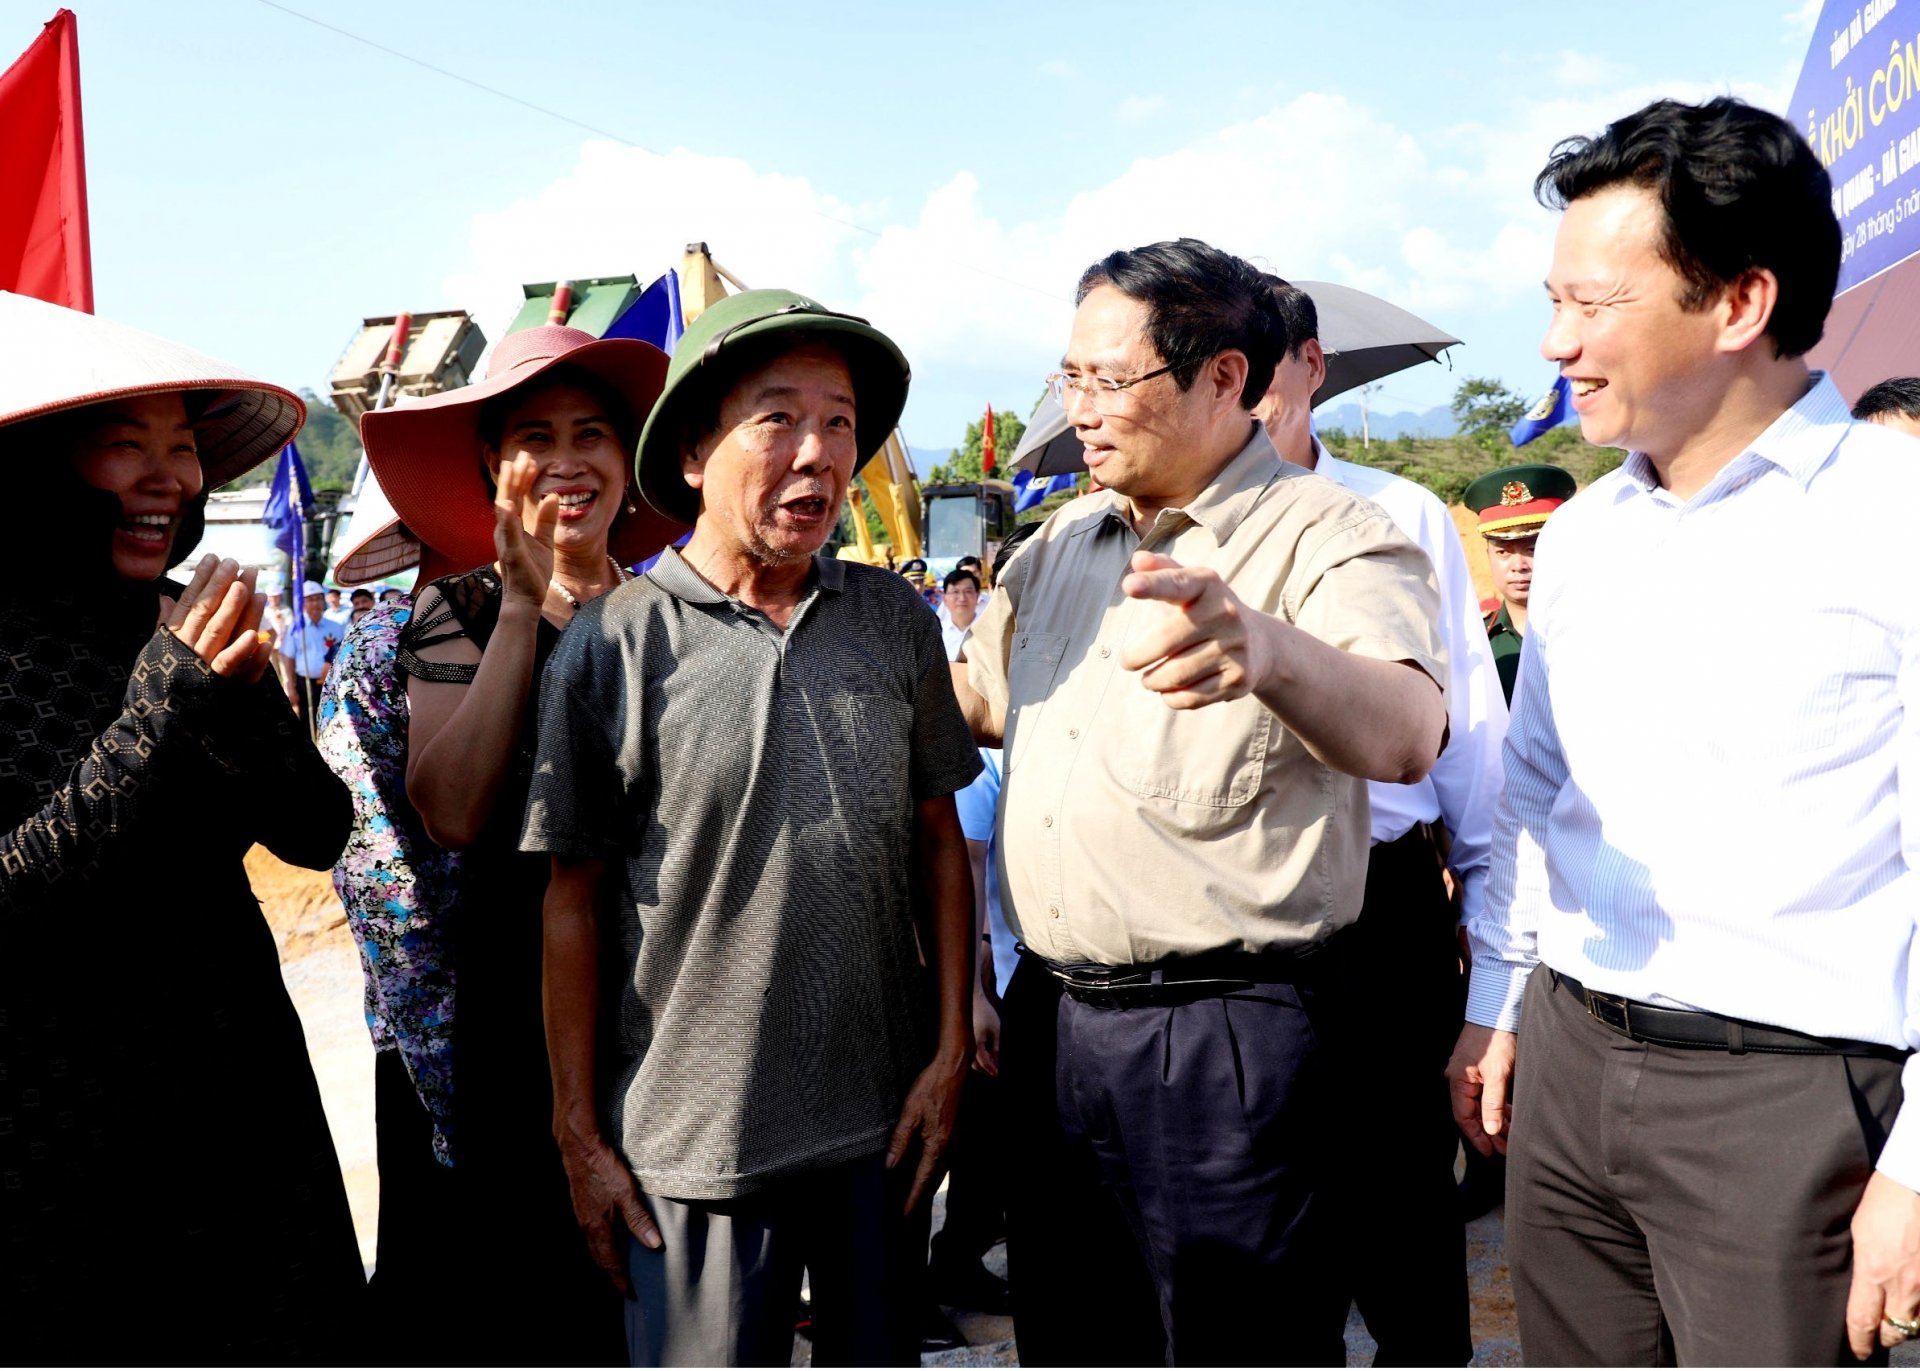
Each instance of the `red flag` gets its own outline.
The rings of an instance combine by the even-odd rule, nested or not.
[[[982,437],[982,476],[991,476],[996,466],[996,458],[994,424],[994,415],[990,405],[986,408]]]
[[[6,194],[0,197],[0,288],[91,313],[93,301],[82,131],[76,22],[71,10],[61,9],[21,57],[0,76],[0,167],[6,167]]]

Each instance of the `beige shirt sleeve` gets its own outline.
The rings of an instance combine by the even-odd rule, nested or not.
[[[1386,514],[1369,505],[1315,534],[1317,545],[1302,548],[1301,574],[1286,595],[1287,616],[1299,627],[1327,644],[1365,657],[1415,663],[1444,691],[1448,676],[1446,650],[1439,631],[1440,602],[1433,567],[1426,553],[1401,533]]]

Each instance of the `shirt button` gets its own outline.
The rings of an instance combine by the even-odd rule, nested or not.
[[[1051,827],[1053,823],[1053,819],[1051,815],[1043,816],[1043,826],[1047,827]]]
[[[1098,655],[1103,659],[1110,656],[1110,649],[1104,645],[1098,648]]]
[[[1057,919],[1061,916],[1058,906],[1049,906],[1048,910],[1050,917]]]
[[[1076,727],[1068,729],[1068,737],[1071,739],[1077,739],[1079,735],[1079,731]]]

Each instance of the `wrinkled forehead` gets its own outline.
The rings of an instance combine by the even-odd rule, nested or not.
[[[761,361],[753,362],[729,385],[722,402],[722,408],[752,407],[770,398],[785,395],[815,394],[832,403],[853,406],[857,401],[851,366],[841,350],[825,338],[804,338]]]

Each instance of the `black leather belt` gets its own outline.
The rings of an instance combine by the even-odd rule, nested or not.
[[[1261,983],[1293,982],[1316,948],[1292,954],[1223,954],[1148,965],[1115,966],[1091,963],[1057,963],[1040,959],[1048,972],[1061,983],[1064,992],[1078,1002],[1096,1008],[1110,1009],[1176,1003],[1245,991]]]
[[[1816,1037],[1781,1028],[1723,1017],[1706,1012],[1666,1008],[1587,989],[1573,977],[1547,969],[1555,987],[1567,989],[1580,1000],[1590,1016],[1605,1027],[1633,1041],[1674,1048],[1717,1050],[1739,1055],[1748,1052],[1799,1055],[1840,1055],[1876,1057],[1900,1062],[1911,1052],[1883,1043]]]

